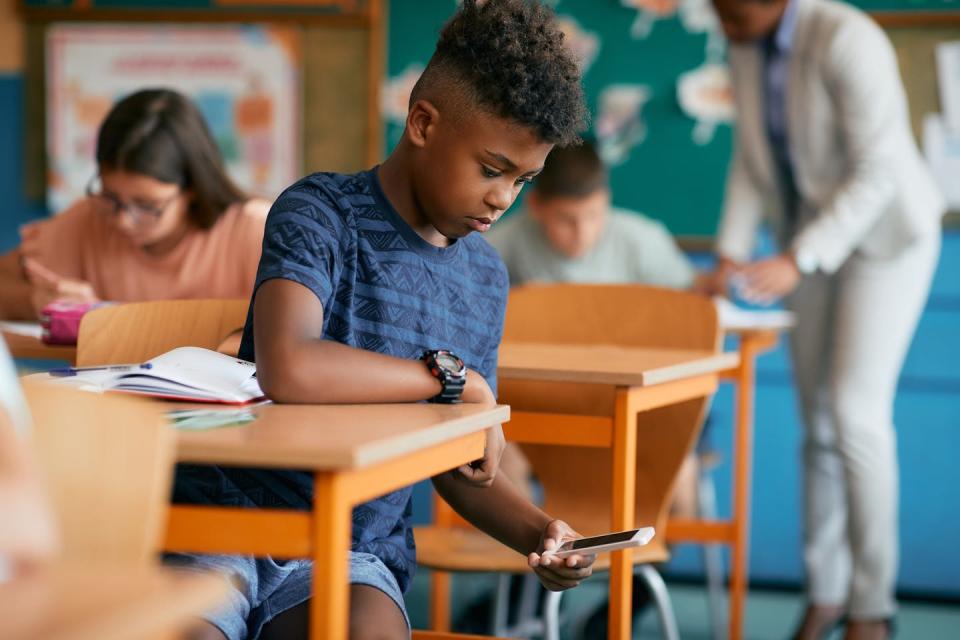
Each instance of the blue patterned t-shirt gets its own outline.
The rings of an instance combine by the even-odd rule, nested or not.
[[[441,248],[426,242],[401,218],[383,194],[375,170],[350,175],[322,173],[307,176],[286,190],[274,204],[268,216],[256,286],[275,278],[294,281],[310,289],[322,303],[324,312],[322,334],[325,339],[400,358],[418,359],[426,349],[450,349],[487,380],[492,390],[496,389],[497,351],[501,336],[508,289],[508,274],[496,251],[476,233]],[[415,566],[415,550],[409,522],[411,490],[409,486],[357,507],[353,514],[353,549],[378,555],[397,578],[400,588],[406,590]],[[216,469],[218,480],[205,483],[218,502],[251,502],[259,506],[310,507],[312,496],[312,476],[307,472]],[[253,338],[253,306],[252,302],[239,357],[255,361]]]

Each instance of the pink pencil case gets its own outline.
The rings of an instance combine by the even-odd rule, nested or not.
[[[88,312],[93,309],[108,304],[101,302],[92,303],[88,302],[82,303],[78,302],[56,301],[45,306],[41,312],[42,341],[47,344],[56,345],[75,345],[77,341],[81,319]]]

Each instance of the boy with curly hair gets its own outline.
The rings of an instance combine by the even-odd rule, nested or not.
[[[578,70],[548,9],[526,0],[466,1],[441,32],[433,57],[413,91],[403,138],[382,165],[354,175],[316,173],[289,187],[274,204],[267,220],[262,257],[239,356],[257,362],[261,387],[274,401],[292,403],[495,402],[497,357],[508,291],[508,275],[496,252],[478,235],[491,227],[539,171],[553,146],[574,143],[587,118]],[[521,497],[508,480],[496,473],[504,442],[500,426],[490,429],[483,459],[432,479],[437,490],[462,516],[503,543],[526,555],[545,586],[557,590],[573,587],[591,573],[592,556],[553,560],[540,554],[576,532]],[[351,638],[410,636],[402,595],[415,569],[415,548],[410,526],[411,492],[409,486],[362,505],[354,511],[349,623]],[[232,606],[210,616],[201,637],[256,638],[266,622],[265,636],[290,637],[306,609],[312,568],[309,562],[237,557],[188,556],[188,563],[225,569],[241,579]],[[307,473],[194,467],[180,471],[178,498],[205,503],[228,500],[259,507],[309,508],[313,484]]]

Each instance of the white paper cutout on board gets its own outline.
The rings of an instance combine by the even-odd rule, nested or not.
[[[594,129],[597,140],[600,155],[609,166],[615,166],[621,164],[627,160],[632,149],[643,141],[646,135],[646,125],[642,116],[642,108],[650,98],[650,89],[644,85],[624,84],[614,84],[606,87],[599,96],[599,110]]]
[[[631,26],[630,32],[633,39],[647,39],[657,21],[678,17],[685,30],[692,34],[706,34],[705,55],[707,62],[717,62],[722,59],[725,48],[725,40],[722,34],[719,21],[709,0],[620,0],[623,6],[636,10],[637,14]]]
[[[673,17],[678,11],[679,0],[621,0],[623,5],[628,8],[636,9],[637,13],[630,30],[631,36],[636,39],[645,39],[650,35],[656,22],[660,20]]]
[[[692,135],[693,143],[700,145],[706,145],[712,140],[717,124],[730,124],[735,118],[735,107],[729,71],[725,65],[708,63],[680,75],[677,84],[677,98],[682,111],[696,122]]]
[[[408,114],[410,96],[414,87],[424,70],[424,66],[417,63],[409,65],[401,74],[386,79],[382,85],[380,99],[382,116],[388,121],[395,124],[404,124]]]
[[[565,36],[565,42],[569,50],[577,62],[582,74],[586,74],[599,53],[601,42],[596,33],[584,30],[572,16],[557,16],[558,25]]]

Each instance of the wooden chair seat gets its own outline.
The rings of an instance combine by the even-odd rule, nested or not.
[[[23,386],[33,421],[33,440],[62,538],[62,560],[87,563],[121,563],[127,566],[148,565],[155,562],[160,548],[168,510],[173,476],[175,439],[160,404],[117,394],[94,394],[40,382],[32,382]]]
[[[193,346],[227,352],[240,346],[234,335],[244,327],[249,303],[247,299],[199,299],[195,300],[166,300],[131,303],[102,307],[85,315],[80,324],[77,349],[77,366],[143,362],[178,347]]]
[[[417,561],[420,566],[447,572],[491,572],[520,574],[529,571],[526,558],[475,529],[437,526],[424,526],[413,529],[417,547]],[[633,553],[634,564],[660,563],[669,560],[669,553],[661,542],[656,539],[649,544],[635,549]],[[594,566],[594,571],[605,571],[609,568],[610,554],[606,553],[598,556]]]

